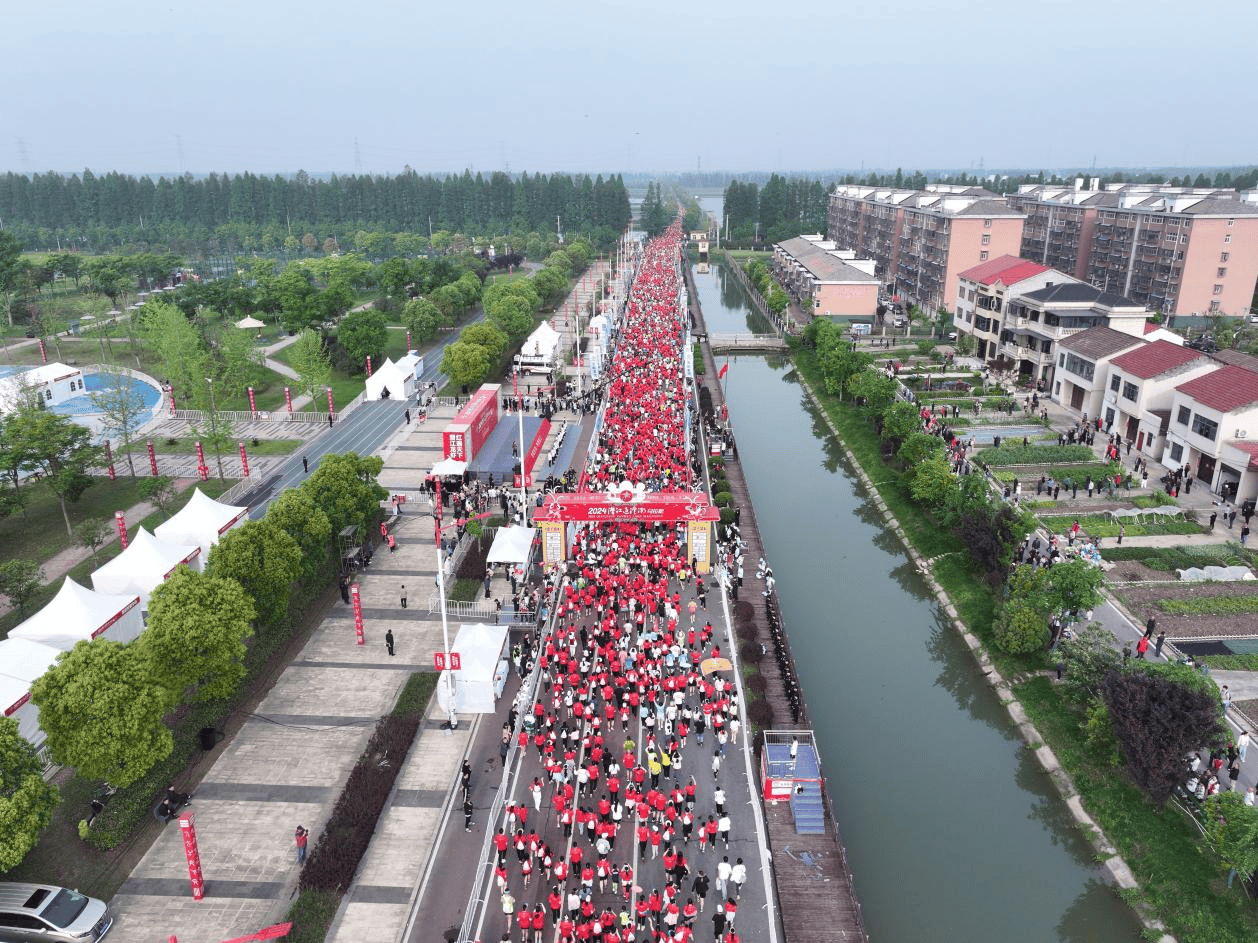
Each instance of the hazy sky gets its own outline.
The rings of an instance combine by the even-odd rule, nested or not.
[[[223,0],[205,2],[65,0],[9,5],[0,30],[1,171],[264,172],[321,171],[395,173],[408,164],[418,170],[643,171],[871,168],[1058,168],[1237,164],[1258,161],[1258,60],[1252,49],[1254,7],[1238,0],[1198,7],[1161,0],[1061,0],[1036,4],[990,0],[948,5],[922,0],[747,2],[478,2]]]

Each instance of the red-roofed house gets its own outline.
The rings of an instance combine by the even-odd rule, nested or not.
[[[958,334],[966,333],[974,336],[977,356],[986,363],[1001,357],[1014,361],[1021,379],[1035,381],[1041,391],[1054,390],[1054,372],[1060,361],[1057,349],[1063,340],[1082,331],[1101,326],[1140,338],[1149,312],[1138,304],[1083,283],[1060,271],[1008,254],[960,272],[955,324]]]
[[[1166,431],[1165,419],[1178,385],[1214,370],[1217,365],[1201,352],[1163,340],[1155,340],[1116,356],[1109,364],[1101,414],[1106,426],[1133,443],[1135,449],[1156,457],[1161,455]]]
[[[1174,393],[1163,463],[1169,467],[1186,466],[1194,477],[1228,500],[1240,502],[1258,497],[1258,468],[1251,467],[1257,454],[1251,443],[1258,442],[1258,374],[1240,365],[1226,365],[1179,384]]]

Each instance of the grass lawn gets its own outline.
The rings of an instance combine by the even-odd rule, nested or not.
[[[1228,891],[1220,866],[1200,850],[1200,835],[1194,822],[1171,805],[1160,811],[1151,806],[1123,772],[1112,765],[1105,749],[1089,746],[1078,733],[1082,717],[1058,696],[1049,678],[1038,677],[1014,688],[1030,718],[1073,779],[1085,805],[1132,869],[1147,899],[1172,931],[1183,943],[1240,943],[1258,938],[1258,921],[1239,881]]]
[[[351,376],[342,371],[333,371],[332,378],[329,384],[333,390],[334,404],[338,411],[364,391],[365,375]],[[326,412],[326,392],[316,397],[314,402],[305,409],[316,412]],[[288,347],[276,353],[272,358],[291,367],[290,359],[293,347]],[[283,384],[288,383],[291,387],[296,381],[281,377],[280,394],[280,403],[283,404]],[[300,394],[293,388],[294,397]],[[405,345],[404,335],[400,344]]]
[[[67,537],[58,506],[53,497],[52,508],[40,507],[42,526],[32,526],[37,503],[33,500],[27,510],[30,516],[24,526],[21,515],[14,515],[0,522],[0,539],[6,548],[6,558],[21,557],[42,562],[71,545],[72,541]],[[95,516],[112,520],[114,511],[127,509],[142,501],[137,492],[139,479],[119,477],[116,481],[100,480],[87,491],[77,505],[70,505],[72,524]],[[7,637],[8,631],[45,605],[61,587],[62,580],[58,575],[28,602],[24,615],[14,610],[0,617],[0,638]],[[98,550],[95,562],[90,556],[70,570],[69,575],[82,585],[90,586],[90,574],[122,551],[116,540]],[[207,496],[216,498],[236,483],[212,478],[206,482],[195,482]],[[139,521],[127,520],[128,531],[133,534],[139,526],[151,530],[166,519],[159,510]],[[176,510],[181,509],[191,495],[193,485],[189,485],[176,502]],[[26,552],[11,552],[10,548],[20,541]],[[47,536],[32,541],[31,536],[42,532]],[[89,514],[84,507],[93,508]]]
[[[1049,516],[1043,515],[1038,519],[1052,533],[1065,534],[1070,530],[1075,520],[1079,521],[1080,526],[1089,536],[1106,538],[1118,536],[1120,523],[1124,528],[1127,536],[1172,535],[1192,535],[1207,532],[1205,528],[1190,519],[1168,519],[1138,523],[1133,519],[1119,521],[1102,515],[1086,515],[1082,516],[1060,515]]]
[[[305,444],[304,440],[282,439],[258,439],[249,441],[245,444],[249,456],[271,456],[291,454]],[[154,441],[155,452],[159,455],[195,455],[195,437],[173,438],[168,437]],[[136,456],[143,456],[147,463],[147,442],[133,442],[130,452]],[[124,455],[126,450],[119,448],[114,453],[119,456]]]

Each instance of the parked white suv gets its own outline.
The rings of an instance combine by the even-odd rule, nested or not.
[[[9,943],[94,943],[102,938],[112,926],[114,915],[104,902],[64,887],[36,884],[0,882],[0,942]]]

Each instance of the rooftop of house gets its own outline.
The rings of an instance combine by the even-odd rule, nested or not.
[[[1142,379],[1149,379],[1182,367],[1196,360],[1205,360],[1204,355],[1196,350],[1176,345],[1166,340],[1157,340],[1123,354],[1112,361],[1113,366],[1127,373]]]

